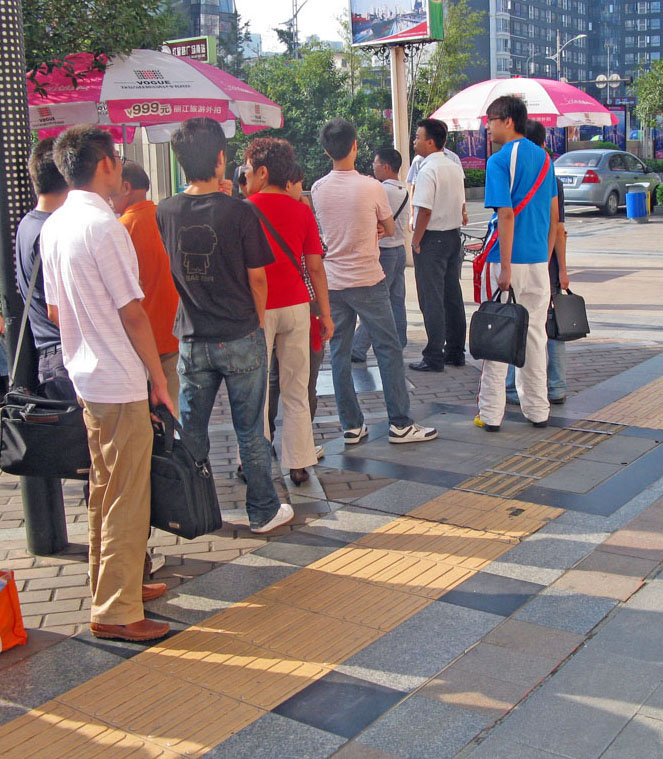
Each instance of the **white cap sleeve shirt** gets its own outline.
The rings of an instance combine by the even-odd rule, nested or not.
[[[431,217],[426,230],[433,231],[443,231],[460,228],[462,224],[462,208],[465,201],[465,194],[462,168],[448,158],[441,151],[430,154],[422,163],[416,181],[412,203],[415,208],[415,225],[419,207],[431,210]]]
[[[118,310],[133,300],[145,297],[139,285],[137,257],[128,232],[116,219],[108,204],[97,194],[73,189],[63,205],[46,220],[41,235],[41,244],[46,302],[58,307],[64,364],[79,396],[88,402],[109,403],[124,403],[145,400],[147,396],[147,372],[123,327]]]

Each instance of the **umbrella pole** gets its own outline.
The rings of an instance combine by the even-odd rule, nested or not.
[[[127,138],[127,129],[126,124],[122,124],[122,141],[123,149],[122,154],[126,159],[128,143]]]

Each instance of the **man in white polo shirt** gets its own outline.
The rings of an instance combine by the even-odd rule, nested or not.
[[[424,158],[416,181],[412,203],[414,207],[414,229],[412,242],[418,298],[423,317],[428,340],[422,352],[422,360],[409,364],[410,368],[417,371],[443,372],[445,364],[460,366],[465,364],[464,349],[466,330],[466,320],[460,281],[460,228],[462,224],[465,196],[462,168],[447,158],[444,153],[447,131],[445,123],[434,119],[425,119],[419,122],[414,143],[415,152]]]
[[[85,124],[65,131],[54,144],[54,160],[71,189],[66,202],[45,221],[41,234],[45,291],[49,317],[60,327],[64,364],[83,405],[91,457],[89,504],[89,563],[92,598],[91,633],[97,637],[141,641],[165,636],[169,624],[144,619],[143,601],[165,592],[166,586],[142,586],[143,566],[149,530],[150,500],[150,465],[153,436],[148,403],[148,374],[151,385],[151,401],[173,408],[148,317],[142,307],[136,254],[128,233],[116,219],[106,199],[122,188],[122,160],[115,150],[110,133]]]

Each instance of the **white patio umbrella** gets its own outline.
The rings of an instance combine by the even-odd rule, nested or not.
[[[497,98],[504,95],[514,95],[523,99],[527,106],[529,117],[540,121],[545,127],[561,127],[586,125],[607,126],[617,123],[617,117],[592,97],[578,88],[564,82],[547,79],[525,78],[516,77],[508,79],[491,79],[469,86],[451,98],[434,112],[430,117],[445,121],[451,131],[477,130],[486,123],[486,112],[489,105]]]

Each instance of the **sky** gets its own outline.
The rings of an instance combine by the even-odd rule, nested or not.
[[[292,0],[236,0],[236,8],[243,21],[250,21],[250,32],[262,34],[263,49],[283,51],[283,47],[279,45],[277,36],[272,30],[292,17]],[[298,0],[298,4],[301,9],[298,16],[300,41],[304,41],[309,36],[315,34],[324,40],[337,40],[341,38],[338,29],[337,17],[343,14],[349,7],[349,0],[308,0],[304,6],[302,0]]]

